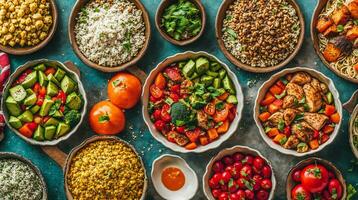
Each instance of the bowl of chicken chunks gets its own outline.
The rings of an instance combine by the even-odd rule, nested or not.
[[[339,131],[341,123],[342,109],[342,105],[339,99],[339,95],[333,83],[333,81],[321,73],[313,69],[301,67],[297,67],[284,70],[274,75],[260,87],[255,103],[254,110],[254,118],[263,139],[270,147],[277,150],[282,153],[297,156],[303,156],[315,153],[321,150],[326,146],[333,142]]]

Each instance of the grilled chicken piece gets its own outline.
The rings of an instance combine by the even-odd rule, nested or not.
[[[319,82],[316,78],[312,78],[312,79],[311,83],[310,83],[313,88],[320,92],[322,92],[322,90],[320,84],[320,80]]]
[[[303,119],[312,127],[316,130],[318,131],[319,130],[323,127],[328,120],[329,118],[325,115],[317,113],[311,113],[306,112],[304,115]]]
[[[206,130],[210,129],[209,128],[208,123],[208,116],[205,112],[201,111],[199,111],[198,110],[197,115],[198,126]]]
[[[302,106],[295,108],[299,111],[304,112],[305,110],[306,109]]]
[[[299,140],[296,135],[292,135],[288,138],[287,142],[282,146],[287,149],[292,149],[296,148],[300,141]]]
[[[303,121],[302,122],[295,124],[292,127],[292,133],[297,136],[298,139],[306,143],[310,141],[314,132],[314,130],[307,122]]]
[[[268,125],[271,127],[275,127],[277,126],[279,122],[283,120],[283,113],[281,112],[277,112],[273,114],[268,118]]]
[[[302,88],[302,87],[295,83],[288,83],[286,86],[286,90],[288,95],[292,95],[292,96],[296,97],[296,98],[299,102],[304,96],[304,92]]]
[[[288,108],[284,110],[283,115],[284,120],[285,124],[286,125],[290,125],[295,118],[296,116],[299,112],[298,110],[290,108]]]
[[[290,82],[293,83],[297,84],[302,86],[303,85],[307,83],[311,82],[311,77],[308,73],[304,72],[297,72],[292,78]]]
[[[321,93],[314,88],[311,84],[306,84],[303,86],[303,90],[305,94],[306,98],[306,103],[308,104],[309,110],[307,111],[312,112],[317,112],[321,107],[323,103],[322,98],[322,97]]]
[[[328,92],[328,88],[326,84],[321,82],[320,85],[321,89],[323,93],[327,93]]]
[[[283,99],[283,104],[282,108],[284,109],[289,108],[294,106],[295,97],[290,95],[286,95]]]

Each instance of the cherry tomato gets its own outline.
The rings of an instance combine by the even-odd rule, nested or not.
[[[292,200],[311,200],[311,195],[309,191],[305,189],[302,185],[298,184],[300,185],[297,185],[293,188],[291,192],[291,196]]]
[[[264,179],[263,181],[262,179],[261,186],[262,188],[266,190],[270,190],[272,187],[272,183],[270,179]]]
[[[224,163],[224,164],[228,165],[232,165],[234,162],[234,161],[230,156],[226,156],[222,159]]]
[[[237,179],[237,181],[236,181],[239,187],[239,188],[244,189],[246,189],[245,181],[247,181],[245,179],[241,177],[242,178]]]
[[[174,93],[179,95],[180,93],[180,85],[178,84],[171,86],[170,91]]]
[[[165,69],[165,72],[170,79],[176,82],[176,81],[180,81],[182,78],[178,69],[179,68],[173,67],[169,67]]]
[[[217,189],[213,189],[212,192],[212,194],[214,198],[218,198],[220,196],[221,192],[221,191]]]
[[[176,127],[176,131],[179,133],[184,134],[185,132],[185,127],[183,126],[179,126],[181,127]]]
[[[253,187],[254,191],[257,191],[261,189],[262,177],[258,175],[254,175],[252,181],[253,179],[254,183]]]
[[[256,169],[261,170],[263,167],[265,163],[265,162],[261,157],[257,156],[258,157],[255,157],[253,161],[253,165]]]
[[[260,190],[256,195],[256,199],[259,200],[267,200],[269,196],[269,193],[268,192],[264,190]]]
[[[154,98],[158,99],[162,98],[164,94],[162,90],[160,88],[153,84],[154,85],[150,86],[150,93]]]
[[[155,128],[159,131],[162,131],[164,129],[165,123],[164,121],[160,120],[156,121],[154,124]]]
[[[292,179],[296,182],[300,182],[300,177],[301,179],[300,174],[301,176],[301,171],[300,170],[296,170],[292,175]]]
[[[160,73],[156,76],[154,84],[160,88],[161,89],[165,89],[166,84],[166,80],[162,73]]]
[[[212,178],[215,184],[218,184],[221,180],[222,182],[222,174],[220,173],[215,173]]]
[[[234,153],[233,155],[233,159],[237,162],[242,162],[240,161],[244,159],[244,155],[240,153]]]
[[[240,200],[245,199],[246,195],[245,196],[245,191],[240,189],[236,192],[236,194]]]
[[[237,183],[232,179],[231,178],[228,185],[228,189],[230,193],[235,193],[239,187]]]
[[[213,171],[217,173],[219,172],[223,172],[224,170],[224,165],[221,161],[217,161],[213,164],[212,169]]]
[[[223,179],[224,183],[228,183],[229,182],[231,178],[231,174],[229,172],[225,171],[222,173],[222,181]]]
[[[175,102],[178,102],[180,98],[178,94],[172,93],[168,96]]]
[[[251,166],[246,164],[247,165],[244,165],[240,171],[241,178],[242,177],[246,179],[250,179],[248,178],[252,177],[253,171],[252,172],[252,168]]]
[[[332,196],[336,196],[335,200],[336,199],[340,199],[342,196],[342,187],[339,181],[340,180],[338,180],[334,178],[329,181],[328,188],[329,192],[331,195]]]
[[[219,184],[216,182],[215,182],[214,178],[211,178],[209,181],[209,186],[211,189],[215,189],[219,188]]]
[[[264,178],[270,178],[271,176],[271,169],[269,165],[265,165],[262,169],[262,174]]]
[[[224,193],[221,193],[220,197],[219,195],[219,200],[229,200],[229,196],[227,192],[222,192]]]
[[[228,184],[222,184],[224,185],[220,185],[220,189],[224,192],[227,192],[228,190]]]
[[[231,193],[229,197],[230,197],[230,200],[240,200],[239,196],[235,193]]]
[[[48,67],[45,71],[46,76],[47,75],[51,74],[55,74],[56,73],[56,69],[52,67]]]
[[[154,119],[157,120],[161,119],[161,110],[158,109],[154,111],[153,114],[152,113]]]
[[[67,95],[61,90],[58,92],[57,98],[60,99],[62,104],[65,104],[66,102]]]
[[[328,184],[328,171],[324,166],[317,164],[318,165],[311,164],[313,165],[309,165],[302,170],[301,175],[301,182],[303,187],[306,188],[309,192],[314,193],[321,192]]]
[[[241,161],[246,164],[253,165],[253,160],[254,160],[253,156],[249,155],[246,155],[248,156],[244,156],[246,157]]]
[[[255,195],[253,191],[246,189],[245,191],[245,195],[247,199],[251,200],[254,199]]]
[[[170,121],[171,123],[171,117],[169,113],[164,114],[162,113],[161,119],[165,122],[169,123]]]

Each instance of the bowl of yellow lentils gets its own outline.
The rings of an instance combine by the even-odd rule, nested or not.
[[[52,38],[55,32],[57,25],[58,14],[54,0],[0,0],[0,50],[13,55],[23,55],[33,53],[44,47]]]

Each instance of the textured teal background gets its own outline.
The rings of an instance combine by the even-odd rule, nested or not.
[[[162,60],[168,56],[188,50],[198,51],[202,50],[213,54],[228,64],[235,72],[243,88],[245,99],[245,106],[242,120],[236,133],[231,138],[218,148],[202,154],[181,154],[198,174],[200,186],[195,199],[204,199],[201,184],[201,177],[210,158],[224,148],[239,144],[246,145],[258,149],[273,162],[274,168],[278,182],[275,199],[285,199],[285,180],[289,169],[296,163],[302,159],[284,155],[272,150],[262,140],[254,123],[252,115],[253,102],[259,86],[274,73],[270,73],[258,75],[239,70],[226,59],[219,49],[215,39],[214,29],[215,17],[221,1],[215,0],[202,0],[206,9],[208,21],[204,35],[194,44],[184,47],[177,47],[164,40],[155,29],[154,22],[155,12],[160,0],[142,0],[149,13],[152,27],[152,38],[147,52],[143,59],[137,65],[147,73],[152,69]],[[57,4],[60,18],[58,29],[52,41],[42,50],[32,55],[26,56],[11,56],[11,69],[14,70],[19,66],[30,60],[42,58],[54,59],[61,61],[71,60],[78,66],[82,74],[81,78],[87,91],[90,108],[94,103],[107,98],[106,89],[107,81],[114,74],[105,74],[88,67],[77,58],[70,45],[67,33],[67,24],[70,12],[76,0],[57,0]],[[26,143],[10,131],[6,129],[6,138],[0,145],[0,151],[9,151],[17,153],[33,161],[41,170],[45,178],[48,187],[49,199],[54,200],[65,200],[62,169],[36,146],[32,146]],[[152,162],[155,158],[164,153],[175,153],[167,149],[152,138],[141,117],[140,103],[133,109],[126,111],[127,123],[126,131],[120,134],[119,137],[133,144],[142,156],[149,176]],[[341,102],[347,101],[357,86],[338,77],[324,66],[314,52],[309,34],[310,19],[317,0],[297,0],[306,18],[306,35],[304,43],[299,55],[286,67],[305,66],[317,69],[333,79],[340,94]],[[347,123],[349,119],[349,114],[345,110],[343,124],[335,142],[316,155],[334,162],[344,175],[349,183],[358,184],[358,165],[351,169],[355,160],[349,146],[348,139],[348,130]],[[88,128],[87,117],[78,132],[66,141],[58,146],[66,152],[94,133]],[[150,182],[147,199],[160,199]]]

